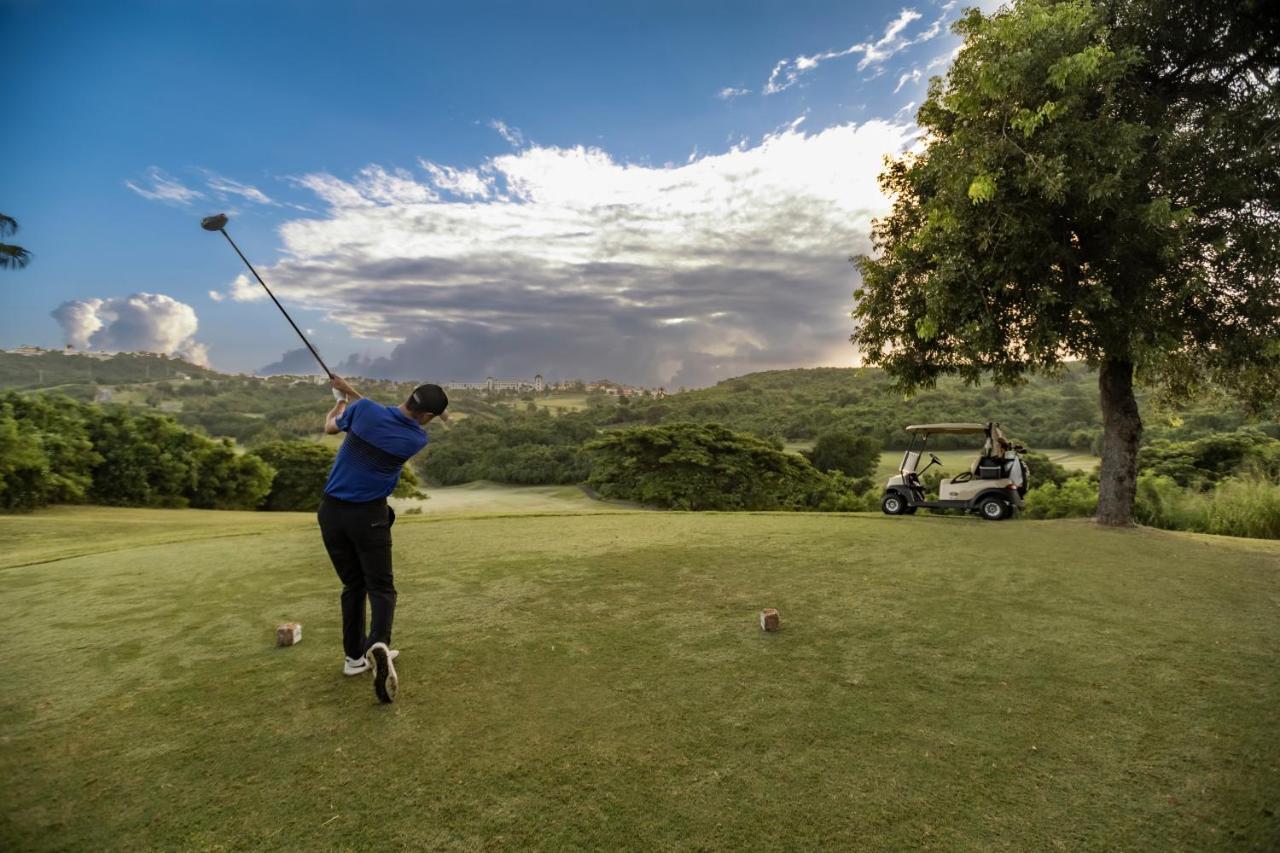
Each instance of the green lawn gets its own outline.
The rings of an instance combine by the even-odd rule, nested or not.
[[[341,676],[336,583],[308,515],[65,509],[0,519],[0,576],[9,642],[0,661],[0,849],[397,849],[1276,850],[1280,829],[1280,543],[1095,528],[1088,522],[982,522],[967,518],[629,512],[565,515],[406,517],[397,526],[401,702],[377,706],[368,679]],[[273,626],[287,619],[304,623],[301,646],[273,649]],[[783,631],[762,635],[755,615],[765,605],[781,609]]]

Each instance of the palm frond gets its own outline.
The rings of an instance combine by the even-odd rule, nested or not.
[[[7,236],[16,233],[18,229],[17,221],[12,217],[0,213],[0,236]]]
[[[19,246],[0,243],[0,269],[21,269],[26,267],[30,261],[31,255],[29,251]]]

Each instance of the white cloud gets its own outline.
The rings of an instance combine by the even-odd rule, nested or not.
[[[211,300],[215,302],[222,302],[226,298],[224,294],[216,290],[209,290],[208,295]]]
[[[225,296],[236,302],[254,302],[264,300],[268,298],[267,294],[263,288],[245,274],[241,273],[236,276]]]
[[[456,378],[536,371],[563,376],[607,374],[625,381],[694,385],[754,369],[810,363],[845,345],[854,275],[845,258],[868,249],[870,221],[889,207],[876,182],[884,155],[904,150],[914,137],[911,125],[876,121],[805,134],[795,123],[751,145],[742,143],[721,154],[694,156],[685,164],[657,167],[620,162],[599,148],[532,146],[487,160],[475,172],[488,178],[491,194],[474,198],[440,197],[437,179],[389,192],[368,167],[350,180],[319,174],[299,179],[329,205],[320,217],[286,222],[280,230],[284,259],[264,274],[283,299],[319,309],[361,338],[402,342],[389,360],[348,364],[347,369],[384,375]],[[262,297],[243,275],[230,288],[231,299]]]
[[[903,9],[895,19],[888,24],[880,39],[874,42],[856,43],[845,49],[781,60],[774,67],[763,89],[764,94],[774,94],[789,88],[797,83],[801,75],[817,67],[822,62],[855,54],[863,55],[856,68],[863,70],[869,65],[882,63],[912,42],[901,35],[908,25],[921,18],[921,14],[911,9]]]
[[[751,90],[746,88],[736,87],[724,87],[715,96],[723,100],[729,100],[749,94]]]
[[[248,202],[275,207],[277,203],[256,187],[220,175],[204,168],[207,186],[219,199],[226,200],[228,196],[237,196]]]
[[[519,129],[510,126],[500,120],[495,119],[490,122],[490,127],[497,131],[513,148],[522,148],[525,144],[525,138]]]
[[[112,351],[149,351],[182,356],[197,364],[208,365],[208,348],[194,339],[199,325],[194,308],[165,295],[140,292],[126,297],[94,298],[66,301],[51,313],[63,328],[67,342],[76,348]]]
[[[204,197],[203,193],[188,187],[156,166],[151,166],[147,171],[146,180],[151,184],[148,188],[126,179],[125,186],[145,199],[173,204],[188,205],[193,201]]]
[[[926,67],[926,71],[931,71],[937,68],[950,65],[960,51],[963,45],[959,44],[951,50],[932,59]]]
[[[909,82],[913,83],[918,81],[923,77],[923,72],[918,68],[912,68],[909,72],[902,74],[896,87],[894,88],[893,93],[896,94]]]
[[[882,37],[877,42],[864,46],[863,57],[859,62],[857,69],[861,70],[872,64],[881,63],[899,51],[913,42],[903,38],[901,34],[910,23],[921,18],[919,13],[909,9],[904,9],[895,20],[890,23]]]
[[[427,172],[436,188],[465,198],[483,198],[490,194],[492,188],[490,178],[473,169],[458,169],[448,166],[443,166],[424,159],[419,161],[422,168]]]

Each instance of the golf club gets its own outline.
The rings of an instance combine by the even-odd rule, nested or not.
[[[203,218],[201,224],[202,228],[211,232],[220,232],[245,264],[301,339],[304,344],[330,379],[335,375],[327,367],[319,354],[258,273],[225,230],[229,218],[224,214],[218,214]]]

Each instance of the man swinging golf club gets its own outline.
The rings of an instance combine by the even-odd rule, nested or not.
[[[397,596],[393,581],[391,531],[396,516],[386,500],[396,487],[404,464],[429,442],[424,426],[436,417],[444,417],[449,399],[437,384],[420,384],[400,406],[383,406],[364,398],[340,376],[332,375],[330,384],[341,398],[326,416],[325,434],[347,433],[327,480],[318,516],[324,545],[343,585],[341,603],[345,659],[344,674],[354,676],[372,669],[376,696],[383,703],[393,702],[399,685],[393,661],[399,652],[390,648],[392,624]],[[365,601],[367,597],[371,612],[369,631],[365,634]]]
[[[437,384],[419,385],[404,403],[396,407],[379,405],[362,397],[346,381],[329,370],[320,355],[227,232],[228,216],[219,214],[202,218],[202,229],[223,235],[330,379],[337,403],[325,419],[326,434],[347,433],[328,477],[318,517],[324,543],[343,586],[341,597],[346,676],[373,670],[375,693],[384,704],[394,701],[399,682],[392,662],[398,653],[389,647],[396,599],[392,573],[391,530],[395,515],[385,500],[397,485],[404,464],[427,444],[426,424],[436,417],[446,420],[447,396]],[[373,615],[367,636],[365,632],[365,601],[367,597]]]

